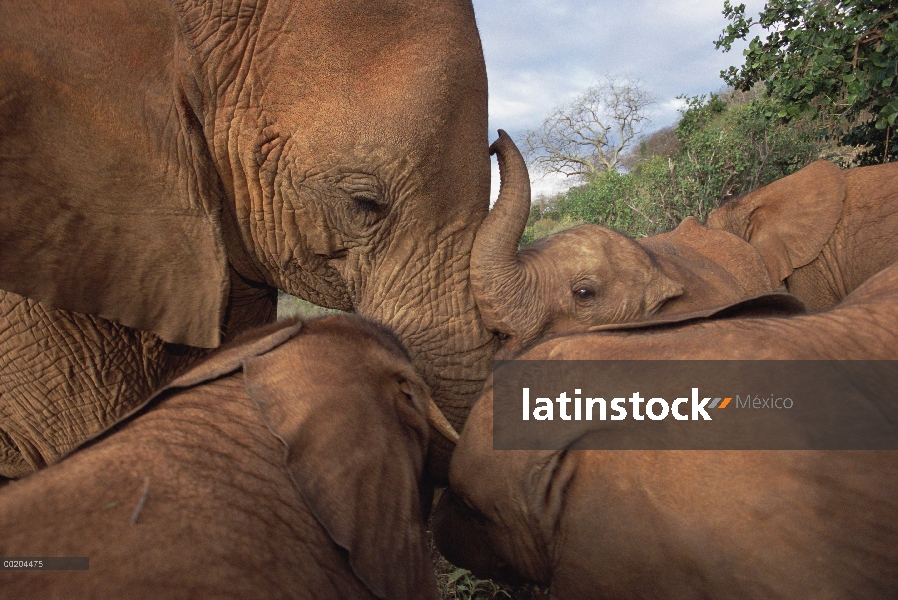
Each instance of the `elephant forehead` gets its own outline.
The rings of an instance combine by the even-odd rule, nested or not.
[[[522,252],[521,256],[538,256],[552,264],[554,269],[570,269],[587,272],[600,272],[610,268],[639,267],[648,268],[652,264],[648,254],[633,240],[615,231],[596,225],[584,225],[560,232],[536,242]]]
[[[244,80],[237,82],[237,105],[257,105],[281,125],[306,138],[339,145],[360,140],[383,145],[400,145],[407,151],[432,152],[433,137],[445,135],[445,123],[471,87],[484,77],[477,65],[482,63],[475,37],[471,37],[469,24],[455,16],[449,27],[447,11],[394,9],[375,14],[358,6],[366,3],[316,3],[299,11],[285,3],[270,3],[261,19],[252,50],[236,69],[247,71]]]

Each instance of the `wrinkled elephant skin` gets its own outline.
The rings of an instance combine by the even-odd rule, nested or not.
[[[347,0],[228,2],[105,0],[61,4],[40,0],[0,11],[0,223],[0,425],[0,475],[18,476],[53,462],[80,440],[118,419],[200,354],[248,327],[273,321],[277,288],[324,306],[357,312],[395,329],[449,420],[459,429],[486,376],[499,341],[482,323],[469,287],[469,256],[476,230],[488,211],[489,171],[485,66],[470,0],[351,2]]]
[[[530,195],[527,168],[522,156],[510,138],[504,135],[491,147],[498,156],[503,185],[495,206],[481,227],[472,252],[472,279],[476,301],[489,327],[509,337],[499,356],[513,356],[549,336],[578,332],[607,324],[636,322],[723,307],[768,293],[780,285],[770,279],[764,260],[756,248],[739,237],[724,231],[706,228],[690,216],[673,231],[638,241],[596,224],[583,225],[548,236],[519,251],[516,246],[527,220]]]
[[[521,289],[516,296],[516,304],[502,317],[510,335],[507,347],[524,350],[548,336],[586,331],[600,325],[636,322],[730,305],[774,290],[759,253],[748,243],[726,232],[707,229],[690,216],[671,232],[635,241],[619,233],[598,225],[582,225],[539,240],[518,253],[517,259],[533,289]],[[503,347],[503,355],[511,352]]]
[[[707,227],[727,231],[748,241],[760,251],[774,282],[781,282],[812,309],[824,309],[833,306],[873,275],[898,260],[898,163],[841,170],[833,164],[820,160],[793,174],[727,203],[711,213],[707,221]]]
[[[451,493],[444,494],[434,516],[437,545],[448,559],[482,577],[494,576],[551,585],[552,596],[560,599],[637,598],[895,598],[898,594],[898,457],[890,451],[493,451],[492,392],[490,384],[469,417],[450,466]],[[867,280],[835,308],[811,315],[734,319],[563,336],[543,343],[520,356],[521,360],[670,359],[799,359],[898,360],[898,265],[892,266]]]
[[[437,590],[423,528],[423,507],[429,508],[431,493],[422,480],[429,433],[424,411],[430,395],[395,338],[360,318],[340,315],[306,324],[293,322],[263,328],[182,374],[144,407],[53,466],[0,488],[0,556],[89,556],[89,571],[0,571],[0,598],[123,598],[202,597],[333,598],[437,598]]]

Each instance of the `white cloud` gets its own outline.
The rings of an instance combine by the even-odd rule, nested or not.
[[[531,176],[531,195],[533,199],[542,196],[551,196],[560,192],[566,189],[577,182],[570,178],[556,174],[548,174],[544,176]],[[492,158],[491,181],[491,206],[498,196],[500,183],[500,177],[498,164],[494,156]]]
[[[493,137],[497,128],[503,128],[516,138],[526,130],[537,127],[553,107],[569,101],[605,75],[640,79],[643,85],[660,97],[652,120],[656,128],[676,122],[682,102],[675,98],[679,95],[694,95],[716,91],[724,86],[719,74],[722,69],[742,62],[742,45],[727,53],[716,50],[713,44],[727,24],[722,14],[723,1],[693,0],[634,0],[627,2],[614,2],[610,0],[473,0],[486,60],[490,90],[490,130]],[[764,0],[746,0],[747,14],[755,15],[763,8]]]

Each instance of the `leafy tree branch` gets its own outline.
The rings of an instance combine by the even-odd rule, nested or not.
[[[757,19],[746,17],[744,4],[734,5],[725,0],[723,13],[730,22],[715,45],[728,52],[736,40],[747,40],[752,29],[758,26],[767,34],[754,36],[745,52],[745,63],[740,67],[731,67],[720,74],[727,83],[738,89],[747,90],[759,82],[765,82],[769,97],[778,103],[777,116],[790,120],[810,111],[831,120],[831,134],[845,144],[863,148],[856,161],[862,164],[886,162],[898,157],[894,128],[898,113],[898,10],[894,1],[872,0],[769,0]]]

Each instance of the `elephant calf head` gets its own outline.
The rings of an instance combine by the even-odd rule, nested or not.
[[[448,560],[481,576],[517,584],[526,580],[551,587],[552,597],[568,600],[698,598],[895,598],[898,586],[893,566],[898,555],[898,529],[895,522],[898,463],[889,451],[695,451],[493,450],[493,393],[489,385],[469,417],[450,466],[451,490],[442,495],[433,517],[436,545]],[[523,355],[526,360],[541,348],[555,339]]]
[[[491,150],[498,155],[503,185],[495,207],[479,230],[472,253],[472,288],[486,325],[510,338],[499,356],[511,355],[550,335],[580,332],[602,325],[643,321],[659,316],[686,315],[698,311],[721,308],[767,293],[776,287],[759,252],[746,241],[725,231],[707,229],[690,216],[674,231],[637,241],[600,225],[589,224],[559,232],[518,251],[517,244],[526,222],[530,197],[528,172],[522,157],[510,138],[502,132]]]
[[[62,597],[161,597],[177,589],[190,596],[361,598],[436,598],[437,592],[422,523],[433,496],[423,474],[434,411],[429,392],[397,339],[380,327],[346,314],[307,323],[289,322],[261,330],[221,350],[168,385],[138,411],[58,463],[0,492],[0,556],[90,556],[90,571],[41,580],[20,572],[0,576],[0,587],[10,597],[33,597],[35,592]]]

